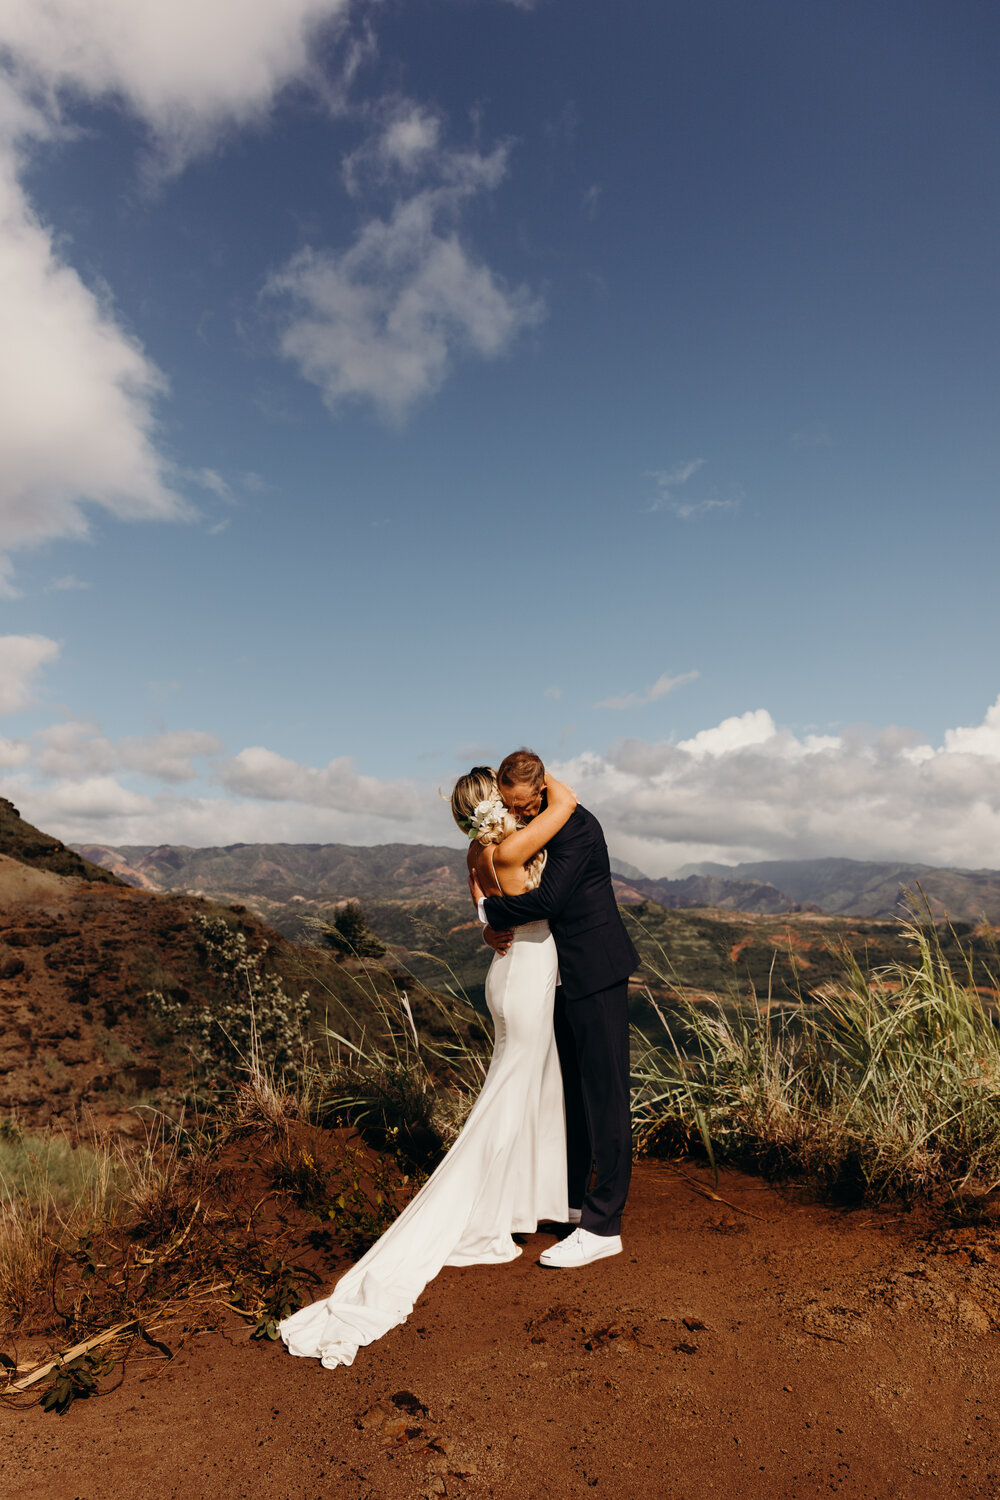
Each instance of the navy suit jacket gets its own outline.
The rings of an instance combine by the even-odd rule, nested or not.
[[[563,994],[572,1001],[619,984],[639,967],[640,960],[622,922],[613,889],[607,848],[600,824],[590,812],[578,805],[565,825],[547,844],[547,861],[539,888],[517,897],[486,897],[485,911],[490,927],[501,931],[532,921],[548,919],[556,942]]]

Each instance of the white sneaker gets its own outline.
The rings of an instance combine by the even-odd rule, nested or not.
[[[623,1248],[620,1236],[599,1236],[590,1231],[578,1227],[563,1240],[545,1250],[539,1258],[539,1265],[551,1268],[574,1268],[583,1266],[595,1261],[621,1253]]]
[[[578,1208],[569,1207],[566,1218],[566,1222],[576,1225],[580,1224],[582,1215],[582,1210]]]

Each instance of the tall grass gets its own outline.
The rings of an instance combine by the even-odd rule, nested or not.
[[[460,988],[447,1001],[415,982],[404,987],[405,971],[392,971],[376,960],[364,960],[349,975],[368,1019],[358,1035],[352,1036],[350,1027],[336,1024],[338,1010],[348,1021],[353,1012],[327,989],[334,1012],[334,1025],[328,1019],[320,1034],[326,1052],[300,1075],[304,1115],[322,1124],[341,1117],[357,1125],[373,1144],[391,1147],[422,1167],[433,1163],[457,1135],[479,1091],[488,1068],[491,1040],[482,1020]],[[317,974],[317,988],[325,987]]]
[[[7,1120],[0,1134],[0,1326],[17,1324],[28,1314],[51,1277],[59,1239],[81,1232],[89,1224],[109,1218],[119,1199],[120,1160],[108,1145],[73,1146],[65,1136],[27,1134]]]
[[[819,999],[775,1006],[770,996],[736,1006],[680,1004],[676,1022],[664,1022],[666,1036],[659,1045],[640,1039],[634,1070],[634,1112],[641,1147],[654,1152],[681,1145],[703,1147],[713,1160],[729,1160],[769,1171],[804,1173],[848,1198],[986,1191],[1000,1184],[1000,1037],[992,995],[986,1001],[974,984],[971,970],[957,977],[944,957],[935,933],[911,919],[903,928],[914,949],[913,961],[866,973],[845,950],[843,978]]]

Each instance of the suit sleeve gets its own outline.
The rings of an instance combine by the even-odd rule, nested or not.
[[[501,931],[530,922],[557,916],[572,896],[584,873],[588,851],[588,842],[585,824],[574,830],[571,823],[549,845],[545,869],[539,888],[521,895],[510,897],[486,897],[485,911],[489,925],[495,930]]]

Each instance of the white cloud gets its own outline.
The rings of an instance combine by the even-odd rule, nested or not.
[[[289,801],[346,812],[368,814],[405,823],[416,816],[414,789],[406,782],[381,782],[377,778],[358,775],[350,757],[339,757],[320,769],[302,765],[263,747],[248,747],[237,754],[222,768],[219,779],[227,789],[241,796],[277,801]]]
[[[696,501],[680,501],[671,503],[671,508],[678,517],[684,520],[717,511],[731,511],[737,509],[741,501],[741,496],[735,495],[727,499],[707,498]]]
[[[96,776],[77,781],[56,783],[35,798],[35,803],[43,808],[48,827],[99,826],[109,820],[133,819],[140,814],[148,814],[155,806],[154,799],[127,788],[110,776]]]
[[[686,483],[705,463],[704,459],[700,458],[681,462],[668,469],[649,471],[649,476],[655,480],[662,490],[668,490]]]
[[[343,177],[348,191],[357,196],[369,183],[383,184],[398,178],[407,178],[427,169],[438,149],[442,130],[442,119],[432,111],[410,100],[388,100],[372,112],[382,117],[370,137],[343,160]],[[502,174],[502,159],[498,164]]]
[[[184,503],[168,483],[167,466],[156,448],[153,404],[164,382],[140,348],[115,321],[114,315],[55,254],[51,232],[35,218],[16,180],[13,153],[4,154],[0,143],[0,432],[0,534],[5,553],[56,536],[82,536],[87,530],[85,505],[95,504],[121,519],[176,519],[185,513]]]
[[[0,714],[12,714],[28,706],[34,698],[34,678],[42,666],[58,657],[59,648],[56,642],[39,635],[10,635],[0,637]]]
[[[945,747],[949,752],[987,757],[993,760],[1000,760],[1000,698],[988,711],[982,724],[978,726],[949,729],[945,735]],[[919,747],[914,753],[918,753],[927,747]]]
[[[346,18],[349,0],[176,0],[160,5],[138,0],[8,0],[0,10],[0,404],[0,591],[11,593],[9,552],[53,538],[86,534],[88,507],[97,506],[121,520],[176,520],[189,513],[156,429],[155,409],[167,386],[158,369],[120,319],[107,294],[86,285],[57,249],[51,228],[39,221],[19,182],[25,161],[38,141],[56,141],[78,99],[117,99],[146,125],[162,165],[176,169],[192,152],[207,148],[225,128],[262,115],[286,82],[309,71],[309,42],[321,24]]]
[[[215,757],[222,752],[222,743],[216,736],[200,731],[189,730],[185,731],[166,731],[147,736],[127,737],[120,742],[118,748],[121,766],[168,783],[178,783],[193,780],[199,775],[194,763],[194,759]]]
[[[689,739],[681,742],[678,747],[696,759],[706,756],[718,756],[753,745],[764,744],[776,738],[777,730],[769,711],[761,709],[725,719],[719,725],[699,732]]]
[[[31,749],[27,742],[22,740],[11,740],[0,737],[0,770],[6,769],[26,764],[31,759]]]
[[[877,736],[801,734],[778,727],[765,709],[734,716],[677,744],[628,740],[602,756],[590,752],[555,768],[569,779],[583,799],[601,818],[615,850],[653,874],[670,873],[687,861],[837,856],[874,859],[900,859],[965,866],[1000,867],[1000,743],[993,737],[1000,722],[1000,698],[979,727],[947,731],[941,748],[920,744],[912,732],[890,729]]]
[[[462,211],[473,195],[496,188],[506,170],[507,148],[501,145],[489,154],[440,147],[439,118],[412,104],[396,104],[391,119],[381,122],[371,140],[345,162],[345,176],[353,191],[393,179],[407,180],[386,217],[368,218],[347,250],[303,249],[269,280],[266,291],[282,305],[281,350],[319,390],[331,411],[352,400],[372,402],[384,419],[399,422],[416,402],[438,391],[456,358],[471,355],[490,360],[506,352],[520,333],[541,320],[544,306],[523,286],[510,288],[462,242],[458,226]],[[416,173],[427,179],[425,186],[408,185]]]
[[[876,735],[794,733],[761,709],[728,718],[678,744],[628,739],[601,755],[590,750],[553,766],[601,818],[615,852],[656,876],[691,861],[832,856],[1000,867],[1000,780],[996,756],[962,748],[963,732],[950,731],[939,749],[921,744],[913,732],[891,728]],[[114,745],[94,724],[53,725],[34,742],[0,741],[1,788],[35,824],[73,842],[222,844],[243,841],[425,842],[458,844],[436,786],[363,776],[345,756],[320,769],[303,765],[264,747],[249,747],[220,765],[218,741],[198,731],[129,738]],[[204,775],[222,789],[222,796],[181,794],[171,783],[186,779],[198,757],[207,757]],[[154,776],[167,785],[151,794],[128,783],[132,775]],[[986,716],[983,727],[1000,722],[1000,698]]]
[[[311,43],[319,26],[346,19],[349,0],[170,0],[169,5],[133,0],[6,0],[0,20],[0,45],[9,50],[20,87],[53,101],[60,96],[118,97],[146,124],[174,165],[206,146],[229,124],[245,124],[262,114],[285,84],[309,71]]]
[[[654,684],[643,693],[634,692],[624,695],[611,697],[596,704],[595,707],[622,710],[645,705],[658,700],[677,688],[697,679],[699,675],[697,669],[673,676],[666,674],[661,675]]]
[[[79,780],[123,770],[134,771],[144,776],[171,784],[194,780],[199,773],[194,763],[195,758],[214,758],[222,752],[222,743],[213,735],[194,730],[161,732],[144,736],[128,736],[114,743],[96,723],[70,720],[55,724],[39,732],[36,737],[39,748],[34,758],[34,767],[42,776],[59,780]]]
[[[422,796],[418,818],[397,824],[381,816],[290,801],[262,801],[232,797],[189,796],[167,791],[150,797],[135,793],[111,778],[40,785],[17,772],[0,780],[0,794],[11,798],[29,822],[71,843],[130,844],[184,844],[197,847],[245,842],[336,842],[360,845],[393,842],[444,844],[458,847],[461,839],[445,806],[433,792]]]

